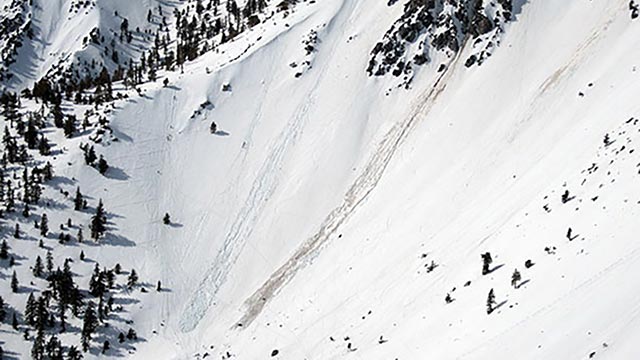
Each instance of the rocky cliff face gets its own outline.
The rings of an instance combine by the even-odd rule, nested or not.
[[[369,75],[380,76],[390,73],[398,77],[402,76],[406,85],[411,81],[415,66],[419,66],[432,61],[434,51],[443,53],[448,57],[453,57],[461,51],[468,40],[473,49],[465,62],[466,66],[480,65],[492,52],[499,43],[506,24],[514,19],[514,6],[511,0],[500,0],[496,1],[484,0],[410,0],[405,4],[403,13],[371,51],[371,57],[367,71]],[[390,0],[389,6],[395,5],[397,0]]]

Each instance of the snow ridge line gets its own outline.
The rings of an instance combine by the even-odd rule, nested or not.
[[[262,311],[268,302],[279,293],[284,286],[304,267],[311,264],[313,260],[329,242],[330,238],[367,198],[377,185],[396,152],[418,122],[420,118],[426,116],[441,93],[445,90],[447,82],[456,66],[460,57],[461,50],[449,63],[446,69],[435,81],[432,87],[420,96],[416,106],[410,111],[410,115],[403,121],[396,123],[386,134],[369,160],[363,172],[358,176],[345,195],[343,202],[330,213],[325,219],[317,232],[303,243],[286,262],[271,275],[258,290],[245,301],[246,312],[234,327],[238,328],[246,328],[253,322]],[[465,38],[463,50],[468,42]]]

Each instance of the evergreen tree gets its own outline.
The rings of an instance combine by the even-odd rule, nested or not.
[[[13,293],[17,293],[19,290],[19,282],[17,278],[16,272],[14,271],[12,275],[11,284],[11,289]]]
[[[15,310],[12,315],[12,328],[17,331],[19,325],[17,317]]]
[[[491,314],[495,309],[496,302],[495,299],[494,289],[491,289],[488,295],[487,300],[487,314]]]
[[[483,263],[482,271],[482,275],[485,275],[489,273],[490,271],[490,269],[489,268],[492,262],[492,258],[490,253],[488,252],[485,253],[481,255]]]
[[[96,214],[92,217],[90,226],[91,230],[91,238],[97,241],[101,236],[103,236],[106,231],[106,216],[103,205],[102,201],[100,198],[98,206],[96,209]]]
[[[157,288],[155,289],[159,292],[162,291],[161,282],[162,281],[158,281],[157,284]]]
[[[47,237],[49,229],[48,222],[48,218],[46,214],[47,213],[43,213],[40,223],[40,235],[44,237]]]
[[[74,346],[70,346],[67,352],[67,360],[81,360],[83,357],[79,350]]]
[[[45,352],[44,345],[44,333],[43,329],[39,329],[34,340],[33,345],[31,351],[31,358],[34,360],[40,360],[44,359],[44,350]]]
[[[82,329],[81,334],[81,338],[82,348],[84,352],[88,351],[90,344],[91,338],[98,326],[98,319],[96,315],[95,309],[95,305],[93,302],[89,302],[85,311]]]
[[[128,278],[127,285],[129,288],[133,288],[137,283],[139,279],[138,280],[138,276],[135,270],[136,269],[132,269],[130,274]]]
[[[48,273],[51,274],[53,271],[54,266],[52,254],[50,250],[48,250],[46,256],[46,268]]]
[[[85,162],[88,165],[93,165],[97,158],[94,147],[92,146],[87,146],[89,145],[85,146],[84,156]]]
[[[53,167],[48,160],[44,167],[43,172],[45,182],[46,181],[48,181],[52,180],[53,176]]]
[[[79,187],[77,187],[76,192],[76,194],[74,200],[74,210],[78,211],[82,210],[83,206],[83,196],[81,192]]]
[[[37,256],[36,261],[32,270],[35,277],[42,277],[44,269],[42,262],[42,260],[40,256]]]
[[[4,322],[7,313],[6,312],[4,300],[0,295],[0,322]]]
[[[29,119],[27,123],[27,128],[24,134],[24,139],[29,149],[35,149],[38,145],[39,144],[38,137],[38,132],[35,123],[33,119]]]
[[[130,328],[127,333],[126,337],[130,340],[137,340],[137,335],[136,331],[132,328]]]
[[[0,246],[0,259],[4,259],[2,260],[8,259],[9,256],[8,251],[8,245],[5,238],[4,240],[3,238],[2,243]]]
[[[511,283],[514,288],[518,288],[518,283],[522,280],[520,272],[516,269],[515,269],[512,275],[512,279]]]
[[[27,218],[30,217],[30,209],[28,203],[29,202],[25,202],[22,214],[23,216],[23,217]],[[25,192],[25,196],[27,195]]]
[[[105,354],[110,348],[110,342],[105,340],[103,344],[102,353],[103,354]]]
[[[20,227],[18,223],[16,223],[14,233],[14,238],[19,239],[20,237]]]
[[[104,175],[107,171],[109,167],[107,162],[102,155],[100,155],[98,163],[98,169],[100,173],[100,174]]]
[[[63,113],[61,108],[60,103],[55,103],[51,112],[53,116],[54,120],[54,123],[55,127],[59,128],[63,128],[64,126],[64,113]]]
[[[78,232],[77,236],[78,242],[83,242],[84,238],[83,239],[83,234],[82,229],[79,229]]]
[[[64,133],[67,138],[72,138],[76,131],[76,117],[72,115],[70,115],[66,117],[66,118],[63,125]]]
[[[25,307],[24,318],[25,321],[28,325],[35,326],[36,322],[36,314],[37,306],[33,293],[30,293]]]
[[[163,218],[163,222],[165,225],[169,225],[171,222],[170,217],[171,216],[167,213],[166,212]]]
[[[40,154],[40,155],[47,156],[51,154],[51,147],[48,142],[47,138],[43,135],[42,135],[39,140],[38,145],[38,150]]]
[[[107,289],[106,283],[106,279],[104,273],[100,271],[98,263],[94,266],[94,271],[90,279],[89,286],[90,294],[101,299],[105,293]]]
[[[19,107],[19,101],[17,95],[9,92],[1,94],[0,101],[3,106],[3,114],[6,120],[11,122],[12,128],[16,122],[20,122],[21,116],[18,111]]]
[[[56,359],[62,359],[62,345],[60,341],[57,337],[56,335],[52,335],[49,340],[45,346],[46,353],[49,359],[53,360]]]

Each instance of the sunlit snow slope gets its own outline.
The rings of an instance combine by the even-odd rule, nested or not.
[[[109,210],[118,215],[118,233],[132,241],[132,246],[98,250],[105,259],[128,259],[151,281],[159,278],[170,291],[153,296],[131,312],[143,338],[134,358],[297,359],[636,359],[640,354],[635,342],[640,335],[640,220],[640,43],[640,23],[630,20],[628,0],[534,0],[524,3],[491,57],[480,66],[464,67],[472,44],[466,43],[457,57],[434,53],[434,60],[418,69],[409,89],[399,88],[397,77],[369,77],[366,70],[371,50],[402,12],[402,3],[389,7],[385,1],[326,0],[303,4],[283,22],[262,24],[184,67],[184,72],[164,73],[171,85],[143,84],[144,95],[120,103],[113,114],[111,125],[118,140],[100,148],[116,171],[106,181],[74,167],[58,170],[87,184],[86,192],[101,195]],[[481,275],[481,253],[493,254],[493,272]],[[317,50],[308,56],[302,42],[317,30]],[[498,308],[488,316],[486,309],[487,294],[494,288]],[[510,286],[514,268],[522,273],[521,287]],[[166,211],[176,224],[169,227],[160,224]],[[211,120],[219,125],[216,135],[209,132]]]

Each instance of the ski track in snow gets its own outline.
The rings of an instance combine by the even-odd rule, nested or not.
[[[264,207],[275,191],[279,182],[279,173],[287,152],[295,144],[308,117],[308,112],[314,102],[314,98],[311,94],[304,103],[299,106],[294,117],[281,132],[277,139],[277,143],[271,147],[262,167],[257,174],[248,196],[226,235],[222,247],[218,252],[213,262],[213,266],[209,269],[191,299],[180,321],[180,327],[183,332],[193,331],[213,303],[215,296],[225,281],[230,270],[250,237]],[[315,87],[309,93],[314,94]]]
[[[370,193],[374,190],[392,159],[396,151],[411,132],[420,118],[424,118],[441,93],[445,90],[447,81],[455,70],[459,59],[468,42],[465,38],[463,49],[450,62],[446,69],[435,81],[432,87],[420,96],[416,106],[410,111],[410,115],[402,121],[397,123],[388,131],[367,163],[364,170],[356,179],[347,192],[342,203],[331,212],[325,219],[317,232],[299,247],[289,260],[271,275],[261,287],[245,301],[246,311],[237,324],[236,328],[246,328],[253,322],[262,311],[266,305],[302,268],[311,263],[331,237],[339,228],[367,198]]]
[[[214,303],[216,295],[224,284],[230,271],[246,245],[265,206],[279,185],[279,175],[286,155],[291,147],[295,145],[298,137],[301,133],[309,116],[309,111],[314,105],[316,91],[329,64],[325,62],[323,66],[315,73],[316,79],[305,100],[296,110],[294,116],[276,139],[277,143],[273,145],[261,168],[256,175],[255,180],[243,205],[228,231],[222,246],[216,255],[211,268],[206,271],[205,276],[195,291],[181,317],[179,326],[182,332],[189,332],[195,329]],[[250,140],[258,119],[251,124],[250,132],[246,137]],[[336,44],[327,50],[331,54],[335,53]],[[336,14],[342,14],[342,10],[338,10]],[[258,116],[262,116],[261,110]],[[345,6],[343,1],[341,7]]]

